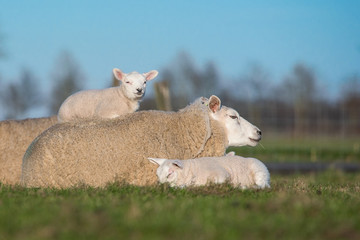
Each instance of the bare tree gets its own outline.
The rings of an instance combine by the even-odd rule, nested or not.
[[[56,114],[62,103],[68,96],[80,90],[84,83],[84,79],[83,75],[80,70],[78,65],[75,61],[71,54],[67,52],[63,52],[60,56],[55,68],[56,70],[54,74],[53,79],[54,85],[51,92],[50,103],[50,110],[49,108],[51,114]]]
[[[2,99],[5,111],[5,119],[14,119],[20,117],[24,117],[24,114],[28,112],[32,108],[38,107],[38,106],[41,101],[41,99],[37,81],[29,70],[23,70],[20,77],[20,81],[16,82],[9,83],[9,85],[3,91],[2,95]]]
[[[269,73],[258,63],[252,63],[249,68],[247,72],[242,76],[241,76],[237,85],[242,85],[236,89],[236,95],[239,96],[246,100],[249,115],[249,119],[256,124],[262,126],[263,115],[264,109],[267,109],[271,107],[269,101],[267,101],[270,95],[271,90]]]
[[[198,69],[194,63],[190,55],[185,52],[180,52],[182,53],[178,54],[174,62],[169,66],[163,70],[163,80],[168,82],[169,84],[171,99],[171,101],[175,110],[179,108],[183,107],[196,98],[202,96],[209,96],[212,94],[216,94],[218,83],[218,73],[215,65],[212,61],[206,64],[204,70]]]
[[[201,90],[197,93],[200,97],[201,96],[209,97],[210,95],[217,94],[220,92],[218,88],[220,79],[218,71],[216,64],[212,61],[210,61],[205,64],[204,70],[202,72],[200,80],[201,84],[200,83],[199,90]]]
[[[300,134],[309,129],[309,115],[312,104],[316,101],[318,89],[317,84],[317,79],[313,70],[307,66],[303,64],[296,64],[293,69],[292,73],[284,79],[283,85],[283,89],[282,93],[285,101],[292,103],[294,110],[294,134]]]
[[[194,89],[193,81],[197,81],[196,79],[200,77],[196,69],[192,59],[186,52],[182,52],[175,58],[175,66],[167,70],[167,76],[170,82],[170,89],[172,97],[172,102],[174,105],[175,109],[181,108],[189,103],[193,97],[193,93]]]
[[[354,74],[345,79],[344,83],[342,86],[341,93],[342,99],[346,100],[347,99],[356,98],[360,97],[360,77],[358,74]]]
[[[341,103],[342,113],[342,131],[343,135],[350,133],[356,134],[360,132],[360,93],[360,77],[357,73],[353,75],[348,77],[342,86],[341,92],[342,100],[341,98],[342,105]]]
[[[266,98],[270,95],[270,77],[269,73],[265,70],[263,66],[258,63],[255,63],[251,64],[247,73],[242,77],[240,79],[245,87],[242,91],[244,95],[246,91],[246,94],[248,99],[254,101],[260,101]]]

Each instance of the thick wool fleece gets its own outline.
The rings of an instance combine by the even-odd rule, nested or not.
[[[51,126],[57,123],[57,116],[45,118],[39,118],[19,120],[8,120],[0,122],[0,182],[7,184],[19,184],[21,175],[21,168],[23,155],[30,144],[38,135]]]
[[[27,150],[23,159],[21,183],[26,186],[31,187],[45,186],[62,188],[84,184],[97,187],[116,181],[123,181],[131,184],[142,185],[155,184],[157,181],[156,166],[148,161],[148,157],[185,159],[203,156],[223,156],[227,146],[225,131],[217,122],[211,119],[207,108],[198,101],[178,112],[142,111],[126,115],[116,119],[78,123],[66,123],[53,126],[34,140]]]

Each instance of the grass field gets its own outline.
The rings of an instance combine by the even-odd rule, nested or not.
[[[165,185],[150,187],[138,187],[114,184],[102,189],[98,189],[83,187],[65,190],[43,189],[26,189],[19,187],[0,186],[0,239],[165,239],[360,239],[360,175],[345,174],[338,172],[327,172],[315,175],[272,176],[272,189],[266,190],[239,190],[227,185],[223,185],[186,189],[172,189]]]
[[[82,187],[62,190],[48,189],[27,189],[17,186],[0,185],[0,239],[152,239],[360,239],[360,173],[345,173],[333,170],[315,174],[271,175],[271,189],[261,190],[240,190],[227,185],[216,185],[196,188],[180,189],[169,188],[166,184],[149,187],[138,187],[121,184],[113,184],[101,189]],[[359,162],[358,140],[350,140],[346,143],[334,140],[294,142],[286,139],[274,139],[270,142],[264,139],[263,147],[234,149],[240,155],[254,156],[269,162],[284,161],[344,161]]]
[[[265,162],[356,162],[360,163],[360,138],[346,138],[342,139],[339,137],[328,137],[306,138],[296,139],[288,137],[280,136],[277,137],[272,135],[273,136],[263,138],[260,145],[253,147],[229,148],[228,151],[235,151],[237,155],[251,157],[255,157]]]

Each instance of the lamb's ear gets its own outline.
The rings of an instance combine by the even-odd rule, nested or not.
[[[180,160],[174,160],[172,163],[173,165],[181,169],[183,169],[183,162]]]
[[[226,156],[235,156],[235,152],[233,151],[231,151],[227,153]]]
[[[115,77],[117,80],[122,81],[125,77],[125,73],[123,73],[120,69],[114,68],[113,71],[113,73]]]
[[[217,96],[213,95],[212,95],[209,100],[209,102],[208,106],[210,110],[214,113],[215,113],[220,110],[221,106],[221,101]]]
[[[149,81],[153,79],[158,75],[158,71],[154,70],[151,71],[143,74],[145,77],[146,81]]]
[[[156,158],[148,158],[149,161],[154,164],[161,165],[168,159]]]

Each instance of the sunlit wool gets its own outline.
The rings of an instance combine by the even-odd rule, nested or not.
[[[216,183],[220,184],[226,182],[240,188],[262,188],[270,187],[270,173],[264,164],[260,161],[254,158],[246,158],[238,156],[231,156],[232,154],[220,157],[206,157],[193,159],[183,160],[149,158],[150,161],[159,165],[157,171],[157,175],[160,183],[168,183],[172,186],[182,187],[193,186],[198,186],[205,185],[209,183]]]
[[[155,172],[157,167],[148,161],[147,157],[186,159],[207,156],[223,156],[229,144],[229,134],[225,122],[217,120],[212,117],[213,111],[221,113],[222,109],[229,111],[226,107],[220,108],[220,99],[213,95],[209,100],[201,98],[185,108],[176,112],[150,111],[142,111],[125,115],[119,118],[106,120],[58,124],[52,127],[43,133],[29,146],[23,159],[22,184],[29,187],[36,187],[45,186],[61,188],[75,186],[82,184],[99,187],[115,181],[123,181],[130,184],[141,185],[155,184],[157,180]],[[244,144],[253,144],[247,135]],[[251,125],[254,131],[249,135],[253,138],[257,128]]]
[[[78,92],[68,97],[61,106],[58,113],[58,122],[64,122],[88,120],[94,118],[105,119],[118,117],[125,114],[135,112],[139,107],[139,103],[142,99],[145,93],[147,81],[154,79],[158,74],[157,70],[153,70],[147,73],[141,74],[136,72],[132,72],[128,74],[123,73],[121,70],[115,68],[113,72],[116,79],[122,82],[120,86],[98,90],[86,90]]]
[[[26,150],[30,144],[38,135],[51,126],[57,123],[56,115],[52,117],[44,118],[37,118],[21,120],[8,120],[0,122],[0,182],[7,184],[19,184],[20,182],[22,159],[24,154]]]

